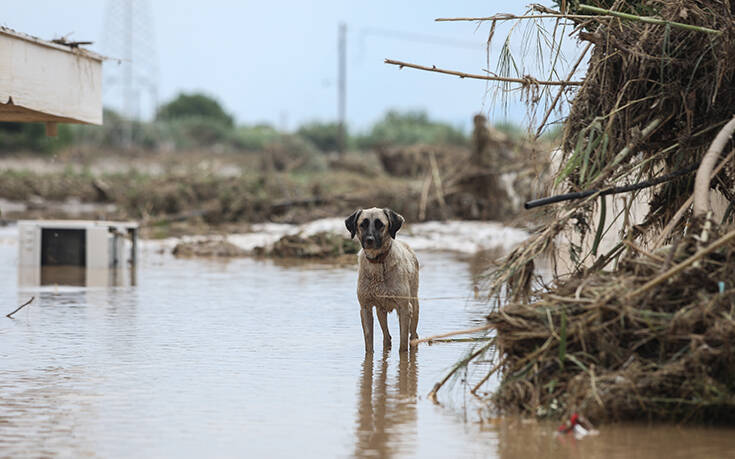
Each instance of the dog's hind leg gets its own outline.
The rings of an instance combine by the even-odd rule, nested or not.
[[[411,317],[411,303],[407,301],[398,307],[399,322],[400,332],[400,344],[399,351],[404,352],[408,350],[409,334],[410,323]]]
[[[414,297],[410,303],[411,311],[411,315],[410,336],[411,340],[418,339],[419,337],[417,333],[417,328],[419,316],[419,303],[418,298]]]
[[[361,306],[360,314],[363,330],[365,345],[365,353],[373,353],[373,316],[372,307]]]
[[[391,348],[391,336],[389,332],[388,324],[387,319],[387,312],[380,308],[376,308],[376,313],[383,335],[383,348],[387,349]]]

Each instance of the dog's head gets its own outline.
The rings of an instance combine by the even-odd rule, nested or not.
[[[365,210],[359,208],[345,220],[345,224],[350,233],[353,238],[357,234],[363,248],[373,250],[382,248],[389,238],[395,239],[397,233],[405,220],[401,215],[388,208],[373,208]]]

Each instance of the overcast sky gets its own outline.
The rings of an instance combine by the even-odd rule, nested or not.
[[[180,92],[202,91],[216,97],[242,123],[266,122],[291,129],[311,120],[331,121],[336,118],[337,31],[339,22],[347,24],[347,119],[351,128],[364,129],[390,109],[425,109],[432,117],[469,129],[473,113],[484,112],[495,119],[505,118],[502,110],[493,111],[485,82],[405,69],[401,71],[382,62],[388,58],[482,74],[486,66],[485,43],[489,29],[489,24],[433,22],[436,17],[487,16],[501,12],[520,14],[525,8],[523,2],[507,1],[486,2],[459,0],[452,2],[433,0],[406,2],[376,0],[369,2],[329,1],[302,1],[150,0],[133,0],[139,5],[148,5],[152,21],[153,39],[150,48],[158,66],[157,84],[159,101],[165,102]],[[25,0],[21,2],[5,2],[0,24],[45,39],[71,34],[69,40],[93,40],[92,50],[104,52],[104,44],[114,40],[109,31],[115,30],[106,19],[106,2],[99,0]],[[523,105],[510,105],[508,118],[520,122],[524,118]],[[115,85],[107,84],[104,90],[107,103],[115,103]],[[491,65],[494,71],[497,55],[495,51]]]

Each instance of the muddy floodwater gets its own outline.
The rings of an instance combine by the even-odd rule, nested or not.
[[[148,248],[141,254],[135,287],[18,286],[17,245],[5,240],[0,247],[0,457],[439,457],[564,458],[735,457],[735,430],[726,428],[684,428],[673,426],[620,425],[602,426],[599,435],[578,440],[554,437],[555,425],[511,419],[477,423],[477,406],[456,390],[440,395],[441,407],[425,398],[433,385],[466,350],[466,343],[433,345],[401,356],[396,349],[383,353],[378,329],[375,356],[365,358],[355,290],[357,267],[322,264],[284,263],[246,258],[224,261],[200,259],[181,260]],[[486,306],[473,300],[474,266],[453,254],[418,251],[421,269],[419,333],[424,336],[481,324]],[[32,295],[37,299],[10,319],[3,317]],[[397,337],[397,316],[388,317],[393,335]]]

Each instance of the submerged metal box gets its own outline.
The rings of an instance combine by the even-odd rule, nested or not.
[[[74,285],[106,285],[110,283],[100,281],[108,278],[109,271],[134,266],[136,261],[138,224],[130,222],[93,221],[75,220],[27,220],[18,222],[19,238],[19,279],[22,285],[43,285],[55,282],[51,279],[44,279],[46,274],[61,278],[63,283],[70,283]]]

